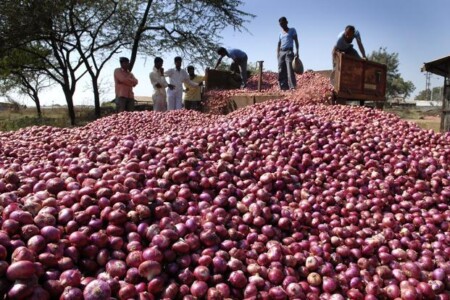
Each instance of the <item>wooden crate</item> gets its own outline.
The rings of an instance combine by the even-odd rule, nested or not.
[[[251,105],[268,101],[270,100],[279,99],[283,97],[282,95],[264,95],[256,94],[254,95],[237,95],[233,96],[230,100],[231,106],[234,110]]]
[[[359,59],[351,56],[340,53],[337,54],[336,69],[331,79],[336,91],[336,99],[338,103],[343,101],[352,100],[367,101],[384,102],[386,99],[385,95],[386,89],[387,73],[387,69],[386,65],[366,60]]]

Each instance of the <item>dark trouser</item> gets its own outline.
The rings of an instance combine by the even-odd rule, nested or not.
[[[202,111],[202,108],[201,101],[184,100],[185,109],[191,110]]]
[[[339,50],[338,51],[345,53],[347,55],[361,59],[361,57],[357,51],[351,46],[352,47],[350,47],[343,51]],[[333,64],[333,70],[334,70],[336,66],[335,67],[336,61],[335,61],[336,59],[334,55],[332,56]]]
[[[242,85],[244,85],[245,86],[247,82],[247,68],[248,58],[246,57],[244,58],[235,60],[235,62],[239,67],[241,77],[242,81]]]
[[[116,108],[118,112],[129,111],[133,111],[134,109],[135,104],[135,100],[130,98],[121,97],[117,97],[116,100]]]
[[[281,90],[294,89],[296,86],[296,79],[295,74],[292,68],[292,64],[294,57],[293,50],[280,50],[278,58],[278,69],[279,77],[278,75],[279,86]]]

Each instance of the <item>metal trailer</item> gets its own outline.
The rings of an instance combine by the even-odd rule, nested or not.
[[[424,64],[421,70],[435,74],[444,77],[444,84],[442,104],[441,118],[440,131],[442,132],[446,132],[450,131],[450,56],[449,56],[433,61]]]
[[[332,83],[335,89],[334,99],[333,104],[345,104],[349,101],[359,101],[360,105],[364,105],[366,101],[374,102],[377,108],[383,108],[386,99],[385,95],[386,91],[387,75],[387,66],[383,64],[361,59],[340,53],[336,56],[335,68],[330,77]]]

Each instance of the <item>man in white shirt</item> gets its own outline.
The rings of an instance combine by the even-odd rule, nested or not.
[[[149,75],[152,86],[154,91],[152,96],[153,102],[153,110],[156,111],[163,112],[167,110],[166,93],[166,89],[169,85],[166,80],[164,76],[163,59],[157,56],[154,60],[154,66],[153,70]]]
[[[164,76],[169,77],[169,89],[167,92],[167,102],[168,110],[176,110],[182,108],[183,86],[182,84],[184,83],[189,86],[194,87],[202,86],[202,82],[198,83],[191,81],[188,74],[185,70],[181,68],[182,58],[178,56],[174,60],[175,64],[175,68],[170,69],[164,72]]]

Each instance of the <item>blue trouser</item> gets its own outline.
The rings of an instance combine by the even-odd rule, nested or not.
[[[296,79],[295,74],[292,67],[292,63],[294,58],[293,50],[281,50],[280,48],[278,59],[278,72],[279,74],[278,78],[280,89],[284,90],[296,88]]]

